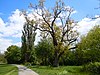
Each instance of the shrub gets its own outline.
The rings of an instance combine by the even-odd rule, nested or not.
[[[88,72],[100,74],[100,62],[96,62],[92,63],[92,62],[88,64],[83,66],[82,70]]]

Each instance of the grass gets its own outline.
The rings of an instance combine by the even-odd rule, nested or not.
[[[4,64],[0,64],[0,75],[18,75],[18,71],[17,67],[13,66],[14,65]]]
[[[38,73],[40,75],[89,75],[89,73],[86,73],[79,70],[83,67],[79,66],[61,66],[57,68],[50,67],[44,66],[40,66],[36,67],[38,66],[34,66],[32,67],[31,68],[31,69]]]

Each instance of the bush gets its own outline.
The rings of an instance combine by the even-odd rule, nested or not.
[[[88,64],[83,66],[82,70],[88,72],[100,74],[100,62],[98,62],[92,63],[92,62]]]
[[[4,58],[4,54],[1,54],[0,52],[0,64],[3,63],[7,63],[6,59]]]
[[[5,57],[7,61],[8,64],[20,64],[21,62],[21,51],[20,47],[19,47],[15,45],[12,45],[8,47],[7,50],[6,52],[5,50]]]
[[[31,65],[31,63],[29,62],[25,62],[24,65],[30,67]]]

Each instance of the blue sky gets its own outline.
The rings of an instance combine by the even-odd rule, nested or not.
[[[28,7],[29,3],[32,3],[33,5],[38,3],[38,0],[0,0],[0,50],[3,51],[9,46],[13,44],[20,46],[18,45],[22,43],[19,41],[21,41],[20,37],[21,37],[22,24],[24,23],[24,20],[22,16],[20,18],[19,14],[22,9],[28,10],[29,9]],[[99,3],[100,3],[98,0],[64,0],[65,4],[69,6],[74,8],[77,13],[72,15],[72,16],[75,20],[79,21],[79,24],[83,24],[81,26],[80,32],[81,31],[83,34],[84,30],[85,29],[89,30],[92,26],[99,21],[100,21],[99,19],[97,19],[93,21],[92,22],[90,18],[86,18],[87,15],[91,17],[95,17],[94,16],[99,14],[100,13],[100,9],[94,9],[98,7],[99,7]],[[46,4],[45,2],[46,7],[53,6],[54,6],[55,2],[54,4],[55,0],[46,0]],[[88,25],[90,25],[86,28],[85,28],[87,24]],[[15,27],[17,28],[14,28]]]
[[[78,11],[78,14],[74,15],[74,17],[77,17],[75,18],[79,20],[88,15],[93,16],[96,14],[99,14],[100,11],[95,9],[93,9],[99,7],[99,1],[97,0],[64,0],[67,6],[68,5],[72,7],[77,11]],[[20,10],[24,9],[28,9],[29,2],[30,3],[36,4],[38,0],[0,0],[0,13],[4,14],[2,15],[0,15],[0,17],[1,17],[6,21],[7,21],[7,17],[12,14],[11,13],[11,12],[17,9],[21,9]],[[46,3],[47,8],[49,6],[50,6],[54,5],[54,1],[56,0],[47,0]]]

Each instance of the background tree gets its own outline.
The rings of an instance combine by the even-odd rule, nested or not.
[[[3,57],[6,56],[2,53],[0,53],[0,63],[6,63],[7,62],[5,58]]]
[[[52,56],[53,58],[53,52],[54,48],[52,43],[51,40],[52,39],[41,39],[41,41],[37,44],[36,49],[36,54],[39,61],[38,62],[42,65],[51,65],[52,63],[52,58],[53,60]]]
[[[17,64],[21,63],[21,50],[18,46],[12,45],[8,47],[6,52],[5,53],[5,58],[7,59],[7,63],[10,64]]]
[[[36,32],[36,28],[33,28],[34,22],[32,19],[31,22],[25,12],[23,12],[25,17],[26,22],[25,23],[23,27],[22,36],[22,49],[21,47],[22,53],[22,58],[24,62],[31,62],[34,56],[33,57],[34,53],[34,43],[36,34],[35,30]]]
[[[82,38],[79,44],[78,43],[78,47],[76,51],[77,60],[79,63],[79,59],[81,61],[80,64],[91,62],[99,62],[100,60],[100,25],[96,25],[98,26],[93,27],[88,33],[86,36],[82,37]]]
[[[56,3],[52,10],[46,9],[46,7],[44,5],[44,0],[39,0],[39,4],[37,6],[33,7],[31,3],[30,6],[35,10],[34,13],[36,14],[34,14],[36,21],[37,26],[38,24],[37,29],[38,29],[43,32],[47,33],[51,36],[54,48],[54,61],[53,66],[59,66],[59,62],[60,58],[66,51],[67,50],[75,49],[76,47],[74,46],[78,36],[77,30],[76,32],[75,27],[78,24],[75,21],[70,18],[70,17],[72,14],[74,10],[68,6],[65,6],[64,2],[61,0],[56,1]],[[40,17],[38,20],[38,16]],[[60,23],[57,23],[58,22]]]

